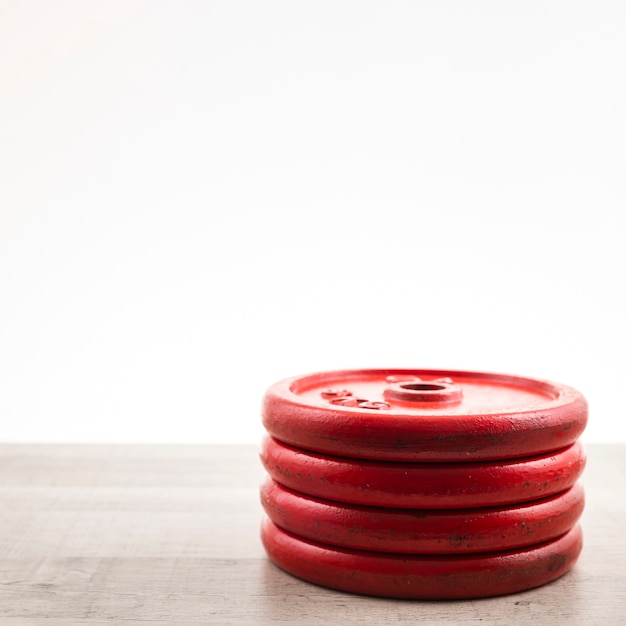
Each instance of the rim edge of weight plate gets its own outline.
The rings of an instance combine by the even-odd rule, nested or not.
[[[561,450],[521,459],[508,459],[454,463],[426,463],[383,461],[328,456],[295,448],[266,435],[262,440],[260,454],[261,461],[270,476],[280,484],[295,491],[314,497],[352,504],[397,508],[432,508],[436,509],[477,508],[488,506],[504,506],[518,502],[527,502],[558,493],[571,487],[581,475],[586,464],[586,456],[583,444],[579,441]]]
[[[267,431],[277,439],[299,448],[327,454],[376,460],[447,462],[515,458],[545,453],[565,447],[575,442],[587,425],[588,407],[584,396],[574,388],[555,382],[504,374],[451,370],[397,369],[370,369],[366,370],[341,370],[288,378],[271,385],[263,399],[262,420]],[[292,390],[295,385],[314,379],[319,381],[351,378],[408,374],[424,376],[449,376],[461,381],[465,379],[492,381],[551,392],[555,397],[544,406],[516,411],[485,412],[468,415],[460,415],[439,410],[436,415],[421,415],[418,420],[412,415],[334,406],[320,407],[307,403]]]
[[[281,485],[268,476],[261,486],[261,503],[268,517],[280,528],[296,536],[315,542],[351,549],[390,553],[445,555],[466,554],[516,549],[551,540],[569,531],[579,520],[584,508],[584,489],[580,483],[575,483],[570,489],[542,499],[508,506],[467,509],[397,509],[344,503],[312,497]]]
[[[321,586],[364,595],[410,599],[463,599],[500,596],[523,591],[544,585],[562,576],[574,566],[582,549],[582,532],[579,524],[557,539],[519,550],[455,556],[423,556],[400,554],[385,554],[334,547],[301,539],[280,529],[266,517],[261,525],[261,539],[268,557],[280,568],[294,576]]]

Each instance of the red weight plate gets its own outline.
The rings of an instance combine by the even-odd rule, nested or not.
[[[422,556],[380,553],[343,549],[301,539],[280,529],[272,521],[265,519],[262,526],[261,537],[268,556],[276,565],[293,575],[321,586],[366,595],[411,599],[463,599],[495,596],[524,591],[552,581],[563,575],[575,564],[582,547],[582,533],[578,525],[558,539],[521,550],[456,556]]]
[[[432,462],[450,462],[515,458],[535,455],[563,448],[573,443],[583,431],[587,420],[587,404],[583,396],[572,388],[555,383],[505,375],[439,370],[360,370],[322,373],[289,379],[275,384],[265,394],[263,406],[263,423],[270,434],[281,441],[303,449],[346,457],[379,460]]]
[[[584,469],[585,463],[584,449],[580,441],[558,452],[523,459],[467,463],[395,463],[325,456],[296,449],[266,436],[262,444],[261,459],[271,477],[283,486],[307,495],[344,503],[396,508],[428,508],[441,509],[497,506],[534,500],[556,494],[572,487]]]
[[[508,507],[456,510],[390,509],[349,505],[311,498],[286,489],[268,477],[261,488],[261,500],[266,513],[277,526],[302,538],[335,546],[372,551],[411,554],[453,554],[507,550],[536,544],[553,539],[569,531],[579,519],[584,507],[584,490],[578,483],[562,494],[514,507]]]

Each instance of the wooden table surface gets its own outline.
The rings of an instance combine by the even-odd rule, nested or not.
[[[584,479],[588,500],[583,520],[585,547],[576,568],[559,580],[536,590],[494,599],[447,602],[402,601],[363,597],[321,588],[289,576],[267,561],[257,534],[262,513],[258,498],[258,488],[262,473],[255,446],[15,445],[0,445],[0,623],[4,626],[87,624],[159,625],[305,623],[344,624],[432,623],[443,624],[616,625],[626,623],[626,445],[587,445],[589,460]]]

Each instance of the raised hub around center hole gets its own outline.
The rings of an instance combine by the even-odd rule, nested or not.
[[[459,403],[462,399],[462,393],[461,388],[453,383],[425,382],[404,382],[392,384],[385,390],[383,395],[387,401],[405,403]]]

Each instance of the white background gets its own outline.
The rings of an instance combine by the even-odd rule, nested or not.
[[[581,389],[592,406],[586,441],[626,441],[626,399],[624,269],[626,265],[626,4],[619,2],[445,2],[321,2],[0,0],[0,441],[258,442],[262,431],[258,409],[264,389],[280,378],[313,371],[350,367],[434,367],[498,371],[561,381]]]

